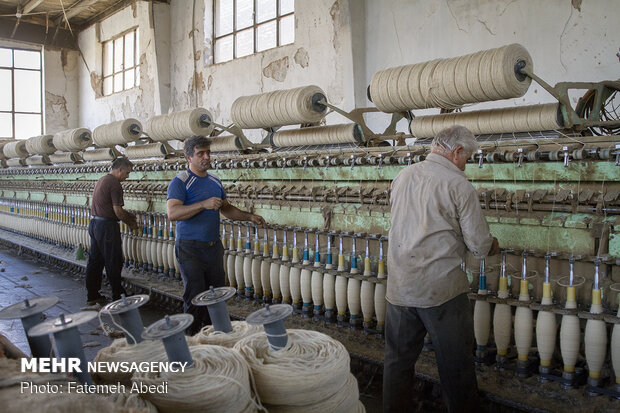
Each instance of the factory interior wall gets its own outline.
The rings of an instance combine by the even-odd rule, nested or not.
[[[466,54],[515,42],[526,46],[533,59],[535,72],[552,85],[561,81],[586,81],[615,80],[618,76],[618,45],[612,40],[620,38],[620,26],[612,24],[611,10],[618,9],[617,0],[493,0],[449,0],[445,2],[422,0],[337,0],[295,1],[295,43],[223,63],[213,64],[212,36],[213,0],[173,1],[168,5],[138,1],[79,34],[79,43],[84,59],[77,59],[79,83],[79,126],[94,128],[101,124],[129,117],[144,121],[154,115],[199,106],[209,109],[218,123],[230,124],[230,108],[236,97],[311,84],[321,86],[332,103],[346,110],[373,105],[366,97],[366,88],[374,72],[389,67]],[[105,97],[101,96],[102,42],[136,26],[140,28],[141,86]],[[552,102],[552,97],[538,85],[533,85],[523,98],[475,105],[480,108]],[[388,120],[387,114],[368,116],[370,125],[379,131]],[[75,126],[75,107],[68,105],[68,126]],[[73,81],[71,65],[63,65],[67,84]],[[327,116],[327,124],[344,122],[338,114]],[[258,131],[247,131],[252,141],[259,141],[263,135]],[[56,61],[55,77],[60,78]],[[69,95],[73,87],[66,85]],[[65,96],[69,103],[73,96]]]

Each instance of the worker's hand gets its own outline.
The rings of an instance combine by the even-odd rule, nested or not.
[[[260,216],[255,214],[251,214],[250,221],[254,223],[254,224],[263,228],[266,228],[267,226],[266,222],[263,217]]]
[[[497,238],[495,237],[493,237],[493,242],[490,250],[488,254],[488,256],[490,256],[498,254],[500,251],[499,243]]]
[[[213,210],[218,210],[221,208],[222,204],[222,199],[216,197],[212,197],[204,201],[202,201],[202,205],[204,209]]]
[[[131,213],[128,213],[129,216],[125,222],[132,230],[134,230],[138,229],[138,227],[137,220],[135,215]]]

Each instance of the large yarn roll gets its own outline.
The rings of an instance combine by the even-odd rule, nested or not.
[[[50,161],[54,164],[75,163],[81,160],[81,158],[79,154],[68,152],[60,152],[49,155]]]
[[[83,152],[82,156],[85,161],[95,161],[112,160],[116,158],[117,154],[114,149],[110,148],[98,148],[100,149],[88,150]]]
[[[189,340],[191,345],[197,345],[204,344],[217,345],[225,347],[232,348],[239,340],[256,333],[263,332],[262,326],[250,325],[243,321],[231,321],[233,331],[229,333],[216,332],[212,326],[206,326]]]
[[[241,340],[234,346],[247,360],[253,372],[259,397],[263,403],[271,405],[291,406],[292,411],[299,407],[309,408],[335,396],[339,391],[343,390],[350,377],[350,359],[346,348],[339,342],[324,334],[315,331],[291,329],[287,331],[288,342],[285,348],[279,351],[272,351],[265,334],[255,334]]]
[[[145,130],[151,139],[155,141],[162,142],[173,140],[184,140],[194,135],[207,136],[213,131],[214,127],[211,114],[205,108],[196,108],[164,115],[156,116],[148,119],[145,124]]]
[[[236,125],[242,128],[266,128],[287,125],[313,123],[319,122],[325,115],[328,107],[316,103],[317,101],[325,98],[325,93],[317,86],[312,85],[286,90],[279,90],[262,94],[240,97],[235,100],[231,108],[231,118]]]
[[[244,149],[242,141],[239,137],[231,135],[227,135],[223,136],[219,136],[213,137],[208,138],[210,143],[210,148],[211,152],[238,151]]]
[[[26,164],[24,159],[22,158],[13,158],[6,160],[7,167],[16,167],[25,166]]]
[[[515,72],[515,66],[522,61],[529,69],[533,69],[532,59],[526,49],[517,43],[505,46],[449,59],[441,59],[379,71],[372,77],[369,88],[370,97],[377,108],[384,112],[395,112],[413,109],[422,109],[436,107],[450,109],[459,107],[465,104],[511,98],[523,96],[529,87],[532,79]]]
[[[0,140],[0,160],[8,159],[7,158],[4,154],[3,147],[9,143],[14,142],[16,141],[14,140]]]
[[[92,144],[92,136],[91,131],[85,128],[77,128],[74,129],[62,131],[55,134],[53,139],[53,143],[56,148],[61,151],[74,152],[83,150]]]
[[[32,155],[48,155],[54,153],[56,149],[53,143],[53,135],[43,135],[41,136],[35,136],[30,138],[26,140],[26,150]]]
[[[28,165],[48,165],[51,163],[48,156],[44,155],[34,155],[25,159],[25,163]]]
[[[166,145],[160,142],[148,144],[128,146],[125,150],[125,156],[130,159],[136,159],[154,157],[159,157],[167,155],[168,151]]]
[[[22,140],[12,141],[3,146],[3,152],[6,158],[27,158],[30,154],[26,148],[26,141]]]
[[[145,340],[139,343],[133,345],[129,345],[125,338],[115,340],[107,347],[101,349],[94,358],[94,362],[121,362],[125,361],[130,362],[145,362],[150,361],[165,355],[165,350],[161,341],[157,340]],[[113,383],[120,382],[126,385],[131,385],[131,378],[133,373],[124,373],[119,371],[117,372],[99,372],[93,373],[93,379],[98,383]]]
[[[420,138],[433,137],[443,129],[457,124],[465,127],[476,135],[487,134],[521,132],[551,130],[562,128],[559,116],[559,104],[553,104],[537,105],[508,108],[491,109],[487,110],[444,114],[415,117],[410,124],[411,131],[414,136]]]
[[[125,144],[134,141],[139,138],[142,132],[142,125],[137,119],[131,118],[118,121],[96,127],[93,131],[93,141],[97,146],[108,147]]]
[[[277,131],[272,136],[272,144],[277,147],[304,146],[349,143],[358,143],[363,141],[363,133],[361,127],[357,124],[342,124],[317,127],[310,127],[298,129]]]
[[[141,382],[147,385],[158,385],[164,382],[168,383],[168,394],[150,393],[142,395],[153,403],[161,413],[168,413],[197,412],[201,411],[234,413],[241,412],[254,412],[258,411],[251,388],[251,373],[248,364],[238,352],[224,347],[208,345],[191,346],[190,351],[195,365],[190,368],[186,368],[185,372],[135,373],[132,378],[133,382]],[[167,361],[167,357],[163,356],[152,361]]]

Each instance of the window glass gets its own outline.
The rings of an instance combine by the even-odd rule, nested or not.
[[[0,138],[12,138],[13,136],[12,113],[0,113]]]
[[[15,138],[20,139],[26,139],[35,136],[41,135],[41,114],[25,114],[15,113]]]
[[[105,42],[103,49],[103,76],[107,76],[113,73],[113,42]]]
[[[236,56],[241,57],[249,55],[254,52],[253,48],[254,42],[254,29],[248,29],[237,33],[236,38]]]
[[[11,111],[13,106],[12,99],[13,94],[12,91],[12,71],[9,69],[0,69],[0,111]]]
[[[115,73],[119,71],[123,70],[123,38],[121,37],[113,41],[114,53],[114,71]]]
[[[229,36],[216,40],[215,45],[215,50],[214,57],[216,62],[221,62],[228,61],[233,59],[233,36],[229,34]]]
[[[272,20],[259,26],[257,30],[257,51],[261,51],[275,47],[276,47],[277,43],[276,34],[276,21]]]
[[[276,0],[257,0],[257,11],[256,18],[258,24],[267,20],[274,19],[276,16]]]
[[[239,30],[253,25],[254,8],[254,4],[253,0],[236,0],[236,25],[235,29]]]
[[[280,20],[280,45],[290,44],[294,42],[294,15],[290,15],[285,17]]]
[[[130,89],[139,85],[139,30],[135,29],[103,43],[103,82],[102,91],[104,96]]]
[[[19,50],[14,50],[14,65],[16,68],[33,69],[37,70],[41,69],[41,54],[39,51]]]
[[[280,15],[291,13],[294,11],[294,0],[280,0]]]
[[[125,81],[124,85],[125,89],[129,89],[133,87],[134,87],[135,79],[135,69],[132,69],[125,71]]]
[[[114,75],[114,93],[119,92],[123,90],[123,74],[122,72]]]
[[[216,0],[216,5],[215,16],[217,16],[215,20],[215,36],[219,37],[233,32],[233,0]]]
[[[2,48],[0,48],[0,66],[3,67],[11,67],[12,65],[13,58],[12,57],[12,49]]]
[[[41,79],[40,81],[41,71],[24,70],[14,69],[14,82],[15,92],[14,96],[15,102],[15,112],[41,112]]]
[[[124,66],[126,68],[130,68],[134,66],[134,32],[131,32],[125,35],[124,50],[124,61],[125,59]]]

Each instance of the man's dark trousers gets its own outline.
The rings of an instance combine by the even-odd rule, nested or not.
[[[88,263],[86,269],[86,277],[87,299],[89,301],[100,298],[99,290],[101,289],[102,277],[102,272],[105,267],[107,277],[110,283],[112,290],[112,299],[117,300],[121,298],[121,294],[125,294],[125,291],[121,284],[121,275],[123,262],[122,245],[119,224],[116,220],[97,218],[92,218],[89,224],[89,233],[91,240],[91,244]]]
[[[190,302],[195,296],[205,291],[211,287],[217,288],[225,285],[225,275],[223,257],[224,250],[221,241],[205,242],[177,239],[175,243],[175,252],[179,265],[184,286],[183,298],[184,302],[184,312],[194,315],[194,321],[188,329],[188,334],[194,335],[204,326],[212,323],[206,306],[195,306]]]
[[[383,385],[383,403],[384,413],[406,412],[414,411],[416,404],[411,395],[414,383],[414,367],[423,346],[424,337],[427,331],[431,338],[439,372],[444,401],[449,412],[472,412],[478,409],[478,391],[474,367],[473,348],[473,319],[470,304],[466,294],[462,294],[437,307],[424,308],[406,307],[393,305],[388,302],[386,308],[385,351]]]

